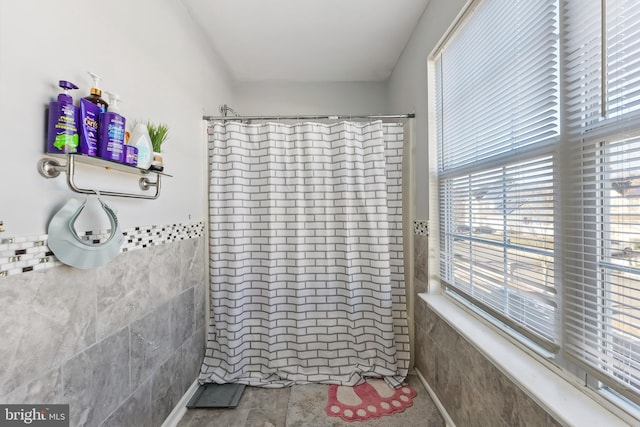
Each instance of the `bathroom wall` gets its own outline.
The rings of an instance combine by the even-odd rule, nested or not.
[[[122,225],[168,224],[202,220],[205,207],[204,148],[201,116],[206,112],[216,112],[220,103],[233,104],[233,84],[225,68],[191,20],[181,2],[174,0],[116,0],[105,2],[74,0],[47,1],[26,0],[22,1],[0,1],[0,127],[0,151],[6,160],[0,170],[0,218],[6,230],[0,238],[44,233],[50,217],[63,201],[72,196],[63,177],[47,180],[37,173],[36,164],[43,156],[46,129],[45,106],[58,95],[57,80],[70,80],[81,88],[72,92],[75,100],[88,95],[92,82],[87,72],[92,71],[102,76],[101,89],[118,93],[122,99],[119,107],[129,123],[151,120],[168,124],[171,133],[163,151],[166,170],[173,178],[163,180],[162,196],[157,200],[149,202],[126,199],[112,199]],[[78,177],[80,185],[116,191],[137,191],[137,180],[118,173],[95,173],[95,169],[86,169]]]
[[[456,425],[461,426],[507,426],[548,427],[561,425],[550,415],[496,367],[481,353],[444,320],[431,310],[422,298],[416,298],[415,307],[415,341],[416,367],[424,377]],[[414,284],[417,292],[427,292],[427,236],[415,236],[415,269]]]
[[[233,104],[233,82],[178,0],[115,0],[108,2],[23,0],[0,2],[0,150],[4,159],[0,174],[0,217],[6,231],[0,233],[0,403],[70,403],[71,426],[159,426],[197,375],[204,347],[206,286],[205,247],[205,144],[202,114],[217,111],[219,103]],[[97,72],[103,79],[101,88],[117,92],[122,98],[121,111],[129,122],[150,120],[167,123],[171,131],[164,153],[166,172],[174,176],[164,180],[160,198],[152,201],[106,197],[106,201],[118,210],[118,217],[126,236],[123,252],[106,266],[85,271],[60,265],[47,249],[47,224],[53,213],[70,197],[84,198],[68,189],[64,176],[49,180],[38,175],[36,164],[43,156],[45,136],[45,107],[57,94],[57,81],[64,78],[80,86],[73,99],[87,95],[91,84],[87,71]],[[82,186],[118,191],[138,191],[137,178],[109,171],[81,168],[77,179]],[[104,218],[89,214],[82,225],[104,233]]]
[[[122,253],[108,265],[90,270],[78,270],[64,266],[0,278],[0,328],[3,332],[0,350],[0,402],[4,404],[17,403],[70,404],[70,426],[115,426],[158,427],[197,377],[204,352],[205,326],[205,298],[204,237],[195,237]]]
[[[427,69],[428,57],[468,0],[430,0],[422,16],[400,58],[388,82],[388,109],[394,111],[415,111],[416,115],[415,126],[416,141],[415,154],[416,186],[418,190],[416,196],[416,218],[425,220],[428,216],[428,195],[426,190],[428,179],[428,128],[429,112],[427,106],[428,97],[427,82]]]
[[[331,83],[275,82],[239,82],[237,86],[235,105],[229,105],[241,115],[279,115],[348,114],[370,114],[387,113],[386,108],[387,95],[385,82],[335,82]]]

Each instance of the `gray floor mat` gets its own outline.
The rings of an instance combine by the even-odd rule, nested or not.
[[[190,409],[217,408],[235,408],[239,402],[246,386],[242,384],[206,384],[200,385],[186,406]]]

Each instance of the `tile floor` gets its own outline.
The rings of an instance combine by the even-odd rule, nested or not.
[[[413,405],[403,412],[364,422],[346,422],[337,417],[328,417],[324,411],[327,403],[328,385],[301,385],[280,389],[270,389],[247,387],[237,408],[231,409],[189,409],[178,424],[178,427],[337,427],[345,426],[354,427],[362,426],[381,427],[445,427],[445,422],[416,375],[409,375],[408,382],[417,392]]]

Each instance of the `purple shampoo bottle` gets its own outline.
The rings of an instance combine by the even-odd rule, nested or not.
[[[58,95],[57,100],[51,102],[49,108],[46,152],[51,153],[74,153],[78,151],[79,141],[79,108],[73,105],[73,99],[67,92],[72,89],[79,89],[76,85],[68,81],[60,80],[59,85],[64,91]]]
[[[98,153],[99,157],[116,162],[125,163],[125,125],[126,121],[124,117],[118,113],[117,102],[119,99],[118,95],[105,92],[110,97],[110,105],[107,112],[100,113],[98,148]]]

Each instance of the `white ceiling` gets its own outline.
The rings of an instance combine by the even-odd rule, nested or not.
[[[383,81],[388,78],[429,0],[181,0],[210,39],[214,49],[227,65],[237,81],[266,81],[271,80],[304,82]]]

